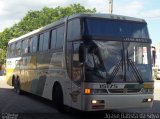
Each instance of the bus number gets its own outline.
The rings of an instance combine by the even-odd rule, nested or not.
[[[108,89],[114,88],[118,88],[118,85],[114,84],[100,84],[100,88],[103,89],[110,88]]]
[[[105,84],[100,84],[100,88],[105,89],[107,88],[107,85]]]

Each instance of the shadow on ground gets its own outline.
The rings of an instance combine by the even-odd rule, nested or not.
[[[122,118],[122,114],[123,116],[123,118],[127,118],[123,115],[132,115],[132,117],[130,117],[129,118],[132,119],[133,116],[135,118],[141,114],[147,115],[148,111],[150,113],[158,113],[160,114],[159,108],[160,106],[160,102],[159,100],[155,100],[152,108],[148,109],[129,109],[115,110],[99,112],[82,112],[72,109],[69,110],[71,111],[67,111],[64,113],[59,113],[55,107],[52,103],[52,102],[40,97],[30,94],[25,92],[24,95],[20,96],[14,92],[14,89],[8,89],[0,88],[0,98],[5,99],[1,101],[1,99],[0,100],[0,106],[1,104],[0,112],[2,113],[0,117],[4,117],[3,116],[7,117],[7,115],[14,114],[11,116],[18,116],[18,118],[16,119],[102,119],[106,118],[111,119],[118,118]],[[16,108],[12,107],[17,105],[15,103],[19,104],[17,103],[24,104],[21,106],[24,106],[23,108],[16,111],[12,111],[15,110],[19,107],[14,107]],[[39,105],[37,106],[42,105],[44,109],[40,111],[36,111],[38,110],[36,109],[40,107],[35,108],[36,105],[34,103],[39,103],[37,104]],[[9,109],[10,110],[5,112],[5,110],[4,109],[6,105],[10,106]],[[24,102],[24,98],[25,100],[26,98],[32,101],[33,103],[26,102]],[[25,104],[30,106],[25,108]],[[135,117],[133,115],[133,114],[138,115]],[[151,118],[147,117],[149,118],[147,119],[153,119]],[[145,117],[146,119],[148,118],[146,117]],[[8,94],[9,92],[9,96]]]

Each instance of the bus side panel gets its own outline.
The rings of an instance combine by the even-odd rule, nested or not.
[[[49,68],[47,73],[48,75],[46,79],[42,96],[45,98],[52,100],[52,96],[53,86],[55,82],[57,82],[61,85],[63,93],[64,103],[66,105],[71,106],[71,100],[70,102],[71,98],[70,94],[71,88],[71,81],[68,77],[67,71],[63,68],[61,67],[64,67],[64,54],[62,52],[59,52],[51,54],[48,55],[52,56],[49,63]],[[49,57],[50,56],[45,55],[45,57]]]
[[[52,96],[53,86],[56,81],[59,82],[61,86],[63,91],[64,103],[66,105],[71,106],[71,98],[70,94],[71,90],[71,81],[68,77],[67,71],[61,66],[64,64],[63,59],[64,61],[64,56],[62,52],[53,53],[49,52],[47,53],[41,53],[28,56],[24,56],[22,61],[20,79],[21,85],[21,89],[27,92],[33,93],[33,94],[44,97],[44,98],[52,100]]]
[[[7,85],[8,83],[11,87],[12,85],[12,79],[13,75],[17,72],[18,69],[16,69],[16,66],[19,65],[19,62],[17,62],[21,60],[21,57],[16,57],[18,58],[13,58],[7,59],[6,64],[6,79]]]
[[[28,92],[31,92],[31,88],[32,82],[30,82],[34,79],[35,79],[37,73],[36,68],[36,63],[35,65],[36,60],[36,56],[35,55],[32,55],[28,56],[24,56],[23,59],[20,69],[21,70],[20,73],[20,77],[21,89]]]
[[[11,87],[12,85],[12,78],[15,67],[14,67],[12,62],[15,62],[11,59],[7,59],[6,63],[7,61],[6,66],[6,79],[7,85],[8,83]]]

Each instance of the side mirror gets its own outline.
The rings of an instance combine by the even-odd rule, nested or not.
[[[82,67],[83,65],[82,61],[79,65],[79,67]]]
[[[82,43],[79,47],[79,60],[82,64],[84,62],[85,58],[84,59],[84,54],[85,48],[83,44]]]

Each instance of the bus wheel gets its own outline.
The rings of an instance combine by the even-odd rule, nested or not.
[[[22,93],[22,92],[20,88],[20,82],[17,78],[15,81],[14,79],[14,88],[15,92],[19,94],[20,96]]]
[[[62,89],[60,85],[56,86],[54,94],[54,102],[56,107],[60,112],[64,112],[64,108],[63,99],[63,94]]]

